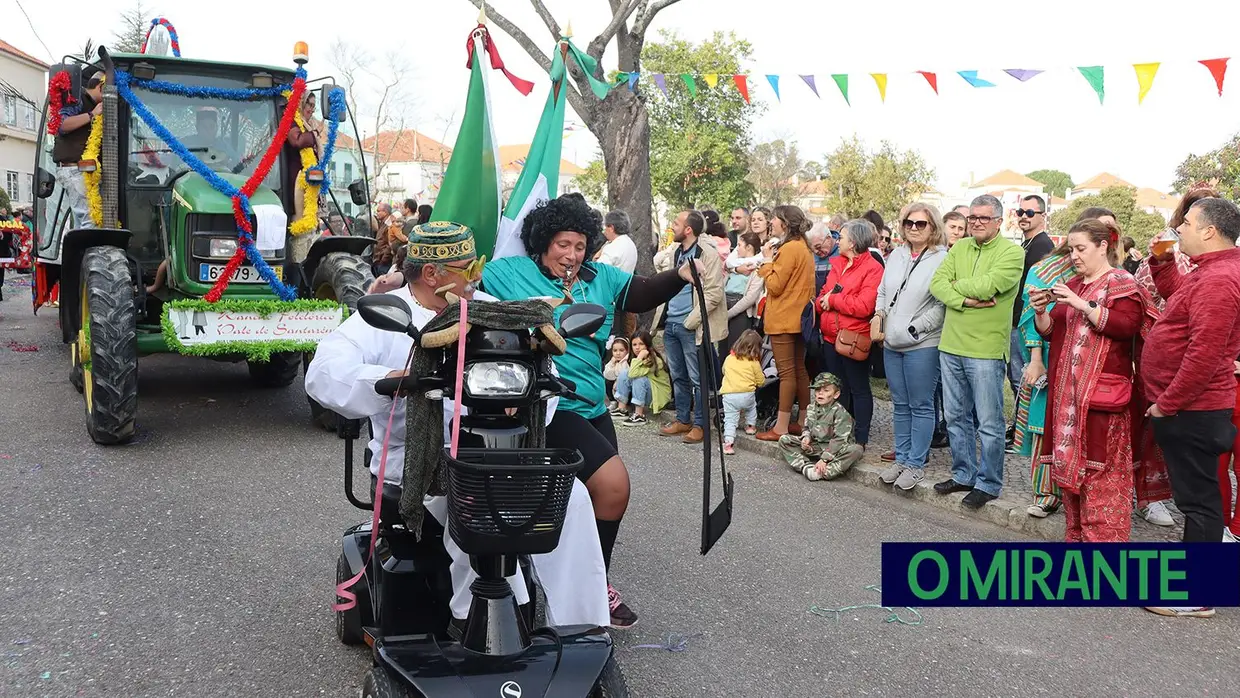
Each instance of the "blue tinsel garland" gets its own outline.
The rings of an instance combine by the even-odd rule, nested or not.
[[[215,190],[231,198],[238,199],[247,220],[253,213],[248,198],[239,190],[221,177],[198,158],[166,128],[131,89],[130,82],[145,88],[154,81],[138,81],[125,72],[116,71],[116,88],[119,96],[129,104],[131,110],[192,170],[201,176]],[[253,237],[238,227],[238,240],[246,255],[259,274],[282,300],[293,300],[297,298],[297,290],[283,283],[255,247]],[[192,96],[191,91],[217,88],[190,87],[164,83],[184,90],[171,93]],[[299,67],[297,71],[298,77],[305,78],[304,68]],[[250,97],[232,98],[236,101],[250,100]]]
[[[291,89],[291,82],[267,88],[225,88],[205,86],[194,86],[158,80],[146,80],[128,76],[132,86],[158,93],[171,94],[192,98],[237,101],[249,101],[280,96],[284,92]],[[305,79],[307,74],[303,66],[296,69],[296,76]]]
[[[324,148],[322,156],[313,168],[323,173],[323,180],[320,191],[331,188],[327,167],[333,156],[340,122],[346,114],[345,93],[342,88],[336,87],[329,91],[329,113],[327,141]]]

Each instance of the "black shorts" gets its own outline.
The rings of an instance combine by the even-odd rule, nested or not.
[[[563,448],[580,450],[584,463],[576,475],[583,484],[608,460],[618,455],[617,437],[611,415],[606,413],[589,421],[578,414],[564,410],[557,410],[552,420],[546,429],[546,443],[548,448]]]

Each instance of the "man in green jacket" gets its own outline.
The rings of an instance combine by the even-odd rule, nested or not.
[[[1010,341],[1011,318],[1025,259],[1021,247],[998,234],[1003,218],[1003,204],[994,196],[982,195],[972,201],[967,221],[970,235],[953,246],[932,280],[931,291],[946,307],[946,317],[939,348],[945,411],[953,462],[951,479],[935,484],[935,491],[942,495],[968,490],[962,504],[975,509],[998,497],[1002,490],[1006,427],[1003,392]],[[979,435],[982,447],[979,461],[976,444]]]

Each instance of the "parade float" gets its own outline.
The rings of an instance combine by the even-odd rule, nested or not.
[[[177,33],[168,20],[156,19],[139,54],[112,54],[102,47],[94,64],[70,59],[52,68],[37,166],[34,300],[36,312],[57,294],[62,341],[70,346],[72,384],[84,395],[88,432],[97,444],[125,443],[135,435],[138,356],[170,352],[225,361],[245,361],[258,386],[289,386],[316,345],[346,317],[373,277],[364,255],[373,243],[371,238],[324,236],[293,257],[300,236],[318,237],[320,196],[332,199],[328,177],[338,129],[347,112],[344,91],[325,77],[317,94],[326,133],[320,147],[297,151],[285,146],[290,128],[307,128],[300,107],[307,90],[308,46],[299,42],[294,50],[295,69],[183,58]],[[84,181],[90,221],[75,221],[51,156],[51,143],[59,131],[61,108],[82,99],[87,75],[101,71],[104,76],[101,114],[93,118],[79,169]],[[364,177],[348,186],[352,203],[369,210]],[[327,416],[312,402],[315,418]]]

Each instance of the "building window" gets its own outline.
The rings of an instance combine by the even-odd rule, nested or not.
[[[11,95],[5,95],[3,99],[5,123],[9,125],[17,125],[17,105],[16,98]]]
[[[23,112],[23,117],[24,127],[28,130],[32,131],[36,130],[35,121],[35,112],[33,106],[26,104],[22,104]]]
[[[333,159],[330,164],[330,177],[332,181],[337,181],[337,162]]]
[[[15,203],[21,201],[19,189],[19,173],[15,171],[6,171],[6,190],[11,201]]]
[[[386,189],[398,191],[403,189],[402,177],[400,173],[388,173],[386,176]]]
[[[25,174],[26,186],[27,197],[23,200],[33,202],[34,198],[34,179],[33,174]]]
[[[347,162],[343,164],[344,176],[344,183],[351,183],[353,180],[353,172],[352,163],[347,163]]]

